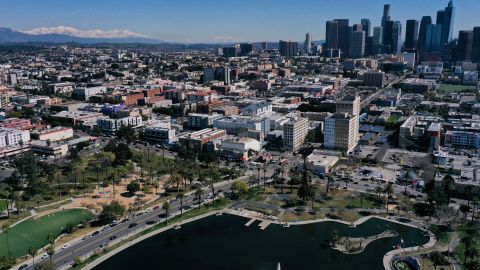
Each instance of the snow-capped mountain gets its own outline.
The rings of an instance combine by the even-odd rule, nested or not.
[[[145,35],[133,32],[128,30],[122,29],[116,29],[104,31],[99,29],[87,30],[81,30],[73,27],[65,26],[59,26],[57,27],[45,27],[35,28],[30,30],[20,31],[27,34],[36,35],[52,34],[67,35],[76,37],[87,38],[119,38],[136,37],[149,38]]]

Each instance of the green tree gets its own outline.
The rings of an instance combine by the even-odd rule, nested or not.
[[[450,200],[454,192],[455,187],[455,183],[454,178],[450,175],[447,174],[442,180],[442,186],[443,190],[447,196],[447,202],[449,205],[450,201]]]
[[[32,265],[35,265],[35,257],[38,251],[38,248],[34,247],[35,246],[30,246],[28,249],[28,253],[31,257],[32,255]]]
[[[247,192],[248,194],[249,189],[248,185],[245,182],[237,180],[231,185],[230,189],[234,195],[238,198],[242,198]]]
[[[471,207],[469,205],[461,204],[459,209],[463,214],[462,225],[467,217],[467,214],[471,211]]]
[[[185,196],[186,195],[182,192],[176,194],[176,200],[177,198],[180,202],[180,205],[181,215],[183,215],[183,200]]]
[[[127,144],[130,144],[136,140],[137,136],[134,129],[130,126],[122,125],[118,130],[116,134],[119,139],[127,142]]]
[[[114,201],[110,203],[110,204],[103,207],[102,211],[99,216],[99,220],[103,223],[101,224],[107,224],[111,223],[115,220],[116,220],[120,217],[125,213],[125,207],[122,205],[117,201]]]
[[[198,204],[200,205],[202,199],[203,193],[203,191],[200,187],[196,189],[194,195],[194,197]]]
[[[55,237],[53,233],[50,233],[47,238],[49,245],[47,248],[47,254],[49,255],[50,263],[53,267],[53,259],[52,257],[55,253]]]
[[[170,205],[168,201],[166,202],[162,205],[162,208],[165,212],[166,218],[166,223],[168,226],[168,218],[170,209]]]
[[[139,182],[134,181],[130,182],[127,186],[127,191],[132,195],[136,195],[134,194],[140,190],[140,184],[138,183]]]

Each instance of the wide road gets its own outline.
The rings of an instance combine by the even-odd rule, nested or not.
[[[87,255],[100,248],[102,244],[107,245],[113,244],[119,241],[122,237],[133,234],[142,228],[149,225],[145,224],[149,221],[165,222],[164,211],[161,207],[157,209],[132,218],[126,222],[120,223],[116,226],[111,228],[109,227],[102,232],[99,227],[99,233],[87,239],[73,242],[70,247],[61,251],[61,247],[57,247],[56,253],[52,257],[52,261],[55,265],[57,269],[61,269],[66,268],[73,263],[76,257],[81,257]],[[197,206],[197,201],[194,201],[194,194],[192,193],[183,199],[183,207],[188,206],[193,208]],[[215,187],[216,192],[228,190],[234,181],[218,183]],[[170,219],[176,212],[180,211],[180,202],[176,200],[170,203]],[[42,253],[36,256],[36,263],[41,263],[50,259],[48,258],[41,260],[40,257],[45,253]],[[204,199],[210,192],[210,188],[204,188]],[[30,260],[25,270],[34,269],[34,268]],[[137,225],[131,228],[128,227],[133,223],[137,223]],[[113,242],[109,240],[113,236],[117,237]],[[19,269],[16,267],[12,269]]]

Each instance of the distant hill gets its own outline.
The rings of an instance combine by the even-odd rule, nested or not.
[[[0,43],[22,43],[31,42],[54,43],[68,43],[72,42],[84,44],[107,43],[138,43],[153,44],[164,43],[164,41],[153,39],[141,37],[130,37],[108,38],[93,38],[79,37],[63,34],[29,34],[14,30],[13,29],[0,27]]]

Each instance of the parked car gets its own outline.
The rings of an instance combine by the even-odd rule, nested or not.
[[[61,249],[64,250],[69,248],[72,246],[69,244],[65,244],[64,247],[63,245]]]

